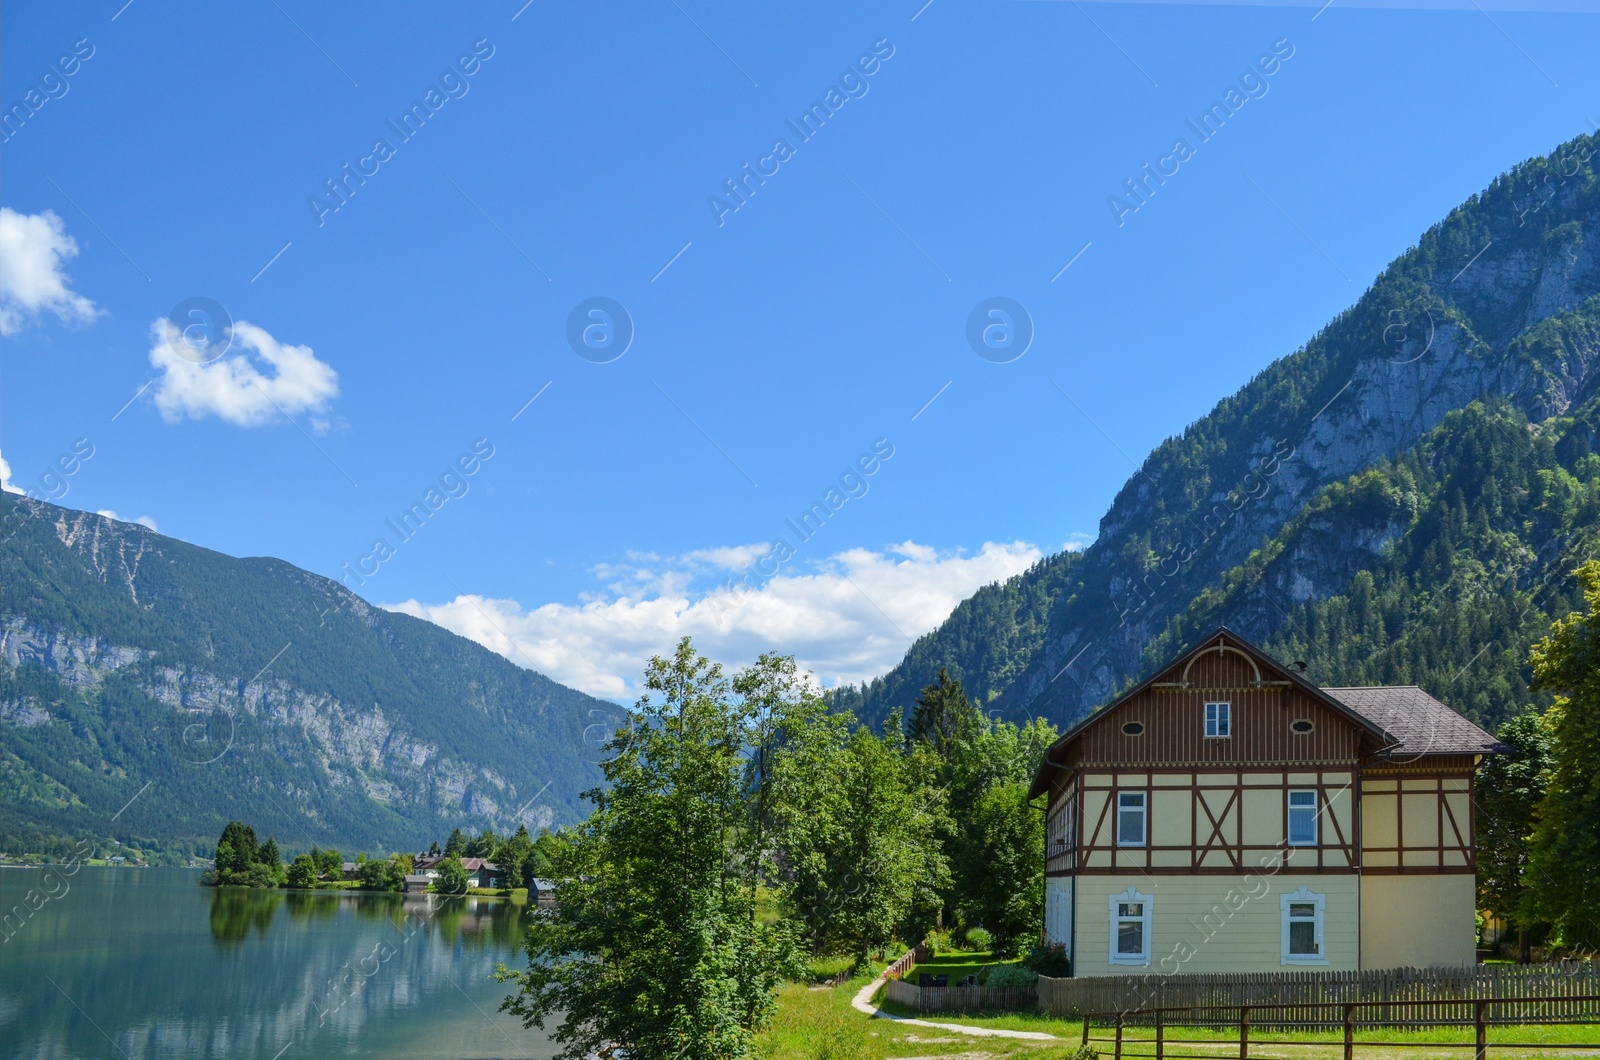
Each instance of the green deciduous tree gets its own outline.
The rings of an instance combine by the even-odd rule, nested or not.
[[[469,875],[460,857],[452,855],[446,857],[434,866],[439,871],[432,887],[437,893],[451,895],[463,895],[467,892],[469,884]]]
[[[562,883],[559,908],[529,924],[527,970],[498,972],[521,989],[501,1006],[535,1027],[560,1018],[555,1037],[565,1058],[581,1058],[611,1043],[633,1056],[728,1060],[748,1057],[756,1031],[771,1018],[778,984],[791,966],[792,932],[757,917],[755,889],[761,852],[755,843],[744,753],[754,736],[754,710],[733,697],[719,667],[700,656],[685,638],[672,658],[654,658],[646,672],[647,693],[607,747],[612,756],[601,765],[609,785],[584,793],[596,809],[584,825],[566,834],[557,860]]]
[[[311,854],[299,854],[288,867],[287,878],[288,886],[295,888],[314,888],[317,881],[318,872],[315,860]]]
[[[1600,944],[1600,561],[1588,561],[1576,571],[1587,605],[1587,614],[1575,612],[1554,623],[1549,636],[1534,646],[1531,657],[1536,686],[1557,693],[1545,719],[1551,735],[1553,759],[1546,794],[1538,809],[1533,853],[1530,861],[1525,904],[1529,913],[1556,925],[1568,944]]]
[[[1008,780],[985,790],[974,803],[963,828],[970,867],[962,903],[974,919],[990,931],[996,953],[1007,957],[1023,953],[1039,942],[1044,916],[1044,815],[1028,801],[1026,781]]]
[[[1530,959],[1530,931],[1535,923],[1527,919],[1526,880],[1537,806],[1545,794],[1546,773],[1552,765],[1549,731],[1538,713],[1531,710],[1502,724],[1496,736],[1509,747],[1507,752],[1489,757],[1477,779],[1478,835],[1478,892],[1480,906],[1506,919],[1518,930],[1520,959],[1525,963]]]
[[[829,901],[833,903],[831,934],[861,962],[874,950],[882,950],[901,932],[917,938],[934,925],[949,878],[947,861],[940,842],[943,820],[943,790],[932,782],[939,760],[924,744],[900,751],[893,736],[881,738],[860,726],[850,735],[836,768],[838,839],[828,870]]]

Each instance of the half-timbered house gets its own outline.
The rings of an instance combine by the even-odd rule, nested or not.
[[[1224,627],[1064,734],[1048,751],[1031,793],[1046,804],[1046,937],[1068,948],[1076,975],[1471,965],[1475,958],[1474,774],[1483,757],[1500,749],[1493,737],[1418,687],[1320,688]]]

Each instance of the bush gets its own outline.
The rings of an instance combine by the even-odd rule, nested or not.
[[[1018,988],[1032,986],[1037,982],[1038,974],[1032,970],[1017,964],[1002,964],[989,967],[984,984],[993,988]]]
[[[1071,976],[1071,962],[1064,945],[1059,943],[1036,946],[1022,963],[1039,975],[1054,978],[1063,978]]]
[[[965,935],[966,949],[982,952],[990,952],[992,945],[992,937],[990,932],[981,927],[967,928]]]
[[[923,948],[930,959],[951,952],[954,948],[954,943],[950,931],[936,930],[928,933],[923,942]]]

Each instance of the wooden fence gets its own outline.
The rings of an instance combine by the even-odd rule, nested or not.
[[[1600,1019],[1600,960],[1558,962],[1536,965],[1489,965],[1458,969],[1394,969],[1363,971],[1289,971],[1277,973],[1112,976],[1038,980],[1039,1009],[1054,1016],[1076,1016],[1086,1012],[1127,1012],[1130,1023],[1140,1019],[1138,1009],[1219,1009],[1251,1007],[1253,1022],[1277,1026],[1327,1026],[1330,1010],[1311,1006],[1362,1004],[1365,1018],[1386,1026],[1473,1022],[1476,1001],[1517,998],[1494,1005],[1492,1015],[1498,1020],[1532,1023],[1563,1023]],[[1191,1020],[1169,1012],[1166,1022],[1204,1025],[1206,1017],[1197,1012]],[[1382,1003],[1403,1003],[1391,1011]]]
[[[939,987],[924,987],[892,978],[886,985],[886,998],[922,1013],[941,1013],[1026,1010],[1031,1011],[1037,1008],[1038,994],[1034,987],[998,988],[978,985]]]
[[[884,974],[889,980],[894,981],[901,979],[907,970],[919,960],[926,958],[926,952],[923,946],[919,945],[908,951],[894,962],[888,966]]]
[[[1600,1048],[1600,1040],[1586,1043],[1488,1042],[1489,1029],[1527,1021],[1519,1017],[1496,1015],[1494,1010],[1541,1008],[1549,1004],[1548,998],[1512,996],[1496,1000],[1479,1000],[1467,1003],[1473,1013],[1468,1021],[1423,1021],[1411,1015],[1435,1004],[1432,1000],[1337,1003],[1304,1006],[1305,1011],[1318,1013],[1307,1025],[1342,1028],[1342,1041],[1297,1036],[1296,1040],[1277,1039],[1253,1043],[1279,1057],[1288,1046],[1321,1049],[1342,1044],[1344,1060],[1356,1060],[1356,1050],[1389,1049],[1407,1046],[1425,1046],[1431,1050],[1472,1049],[1475,1060],[1489,1060],[1490,1049],[1544,1052],[1553,1049],[1582,1049],[1587,1054]],[[1171,1045],[1237,1049],[1238,1060],[1250,1060],[1253,1029],[1272,1022],[1255,1018],[1254,1013],[1278,1007],[1245,1005],[1237,1008],[1206,1008],[1148,1009],[1135,1012],[1085,1013],[1081,1044],[1087,1049],[1094,1043],[1111,1044],[1112,1060],[1143,1058],[1164,1060]],[[1473,1026],[1474,1042],[1459,1042],[1374,1039],[1367,1035],[1357,1042],[1356,1031],[1386,1024],[1367,1017],[1378,1010],[1404,1011],[1406,1017],[1389,1019],[1388,1026],[1434,1026],[1447,1022]],[[1229,1039],[1172,1037],[1172,1029],[1199,1025],[1229,1028]],[[1154,1026],[1153,1037],[1130,1034],[1130,1015]],[[1204,1060],[1222,1054],[1174,1053],[1170,1056]],[[1567,1000],[1600,1004],[1600,995],[1581,995]],[[1115,1035],[1094,1035],[1095,1028],[1110,1025]],[[1564,1024],[1584,1021],[1561,1020]]]

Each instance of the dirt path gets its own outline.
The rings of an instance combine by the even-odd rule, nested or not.
[[[874,1018],[891,1020],[908,1025],[932,1028],[978,1037],[998,1037],[1042,1041],[1059,1040],[1057,1036],[1042,1032],[979,1027],[952,1023],[938,1022],[886,1013],[872,1003],[872,998],[886,982],[886,977],[881,976],[857,991],[851,1002],[853,1008]]]

